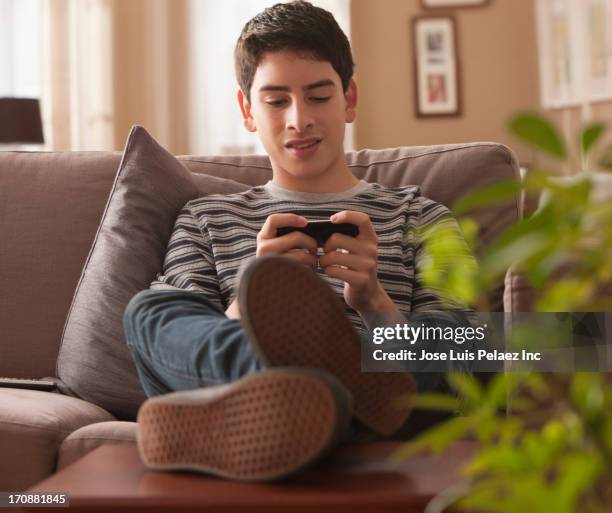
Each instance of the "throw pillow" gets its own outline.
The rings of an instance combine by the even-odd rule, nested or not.
[[[162,267],[165,252],[177,214],[187,201],[202,195],[202,188],[208,193],[231,193],[249,189],[246,185],[216,177],[199,175],[195,181],[193,175],[173,156],[163,148],[141,126],[134,126],[131,131],[99,227],[76,289],[64,328],[57,364],[57,376],[61,379],[60,390],[103,407],[119,419],[130,420],[135,418],[138,409],[145,397],[123,334],[122,318],[125,308],[131,297],[148,286]]]

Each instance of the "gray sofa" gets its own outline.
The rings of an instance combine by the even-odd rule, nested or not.
[[[61,392],[46,392],[0,387],[0,491],[21,491],[104,443],[135,443],[136,431],[135,414],[145,395],[137,387],[136,373],[128,358],[119,320],[110,321],[114,335],[113,357],[121,358],[121,365],[103,356],[88,357],[96,350],[96,340],[86,340],[87,317],[75,317],[77,296],[97,262],[94,247],[104,240],[99,223],[108,221],[113,204],[108,193],[117,195],[121,185],[117,170],[128,165],[120,152],[0,152],[0,377],[52,377],[60,386]],[[420,184],[425,195],[448,205],[472,189],[503,179],[519,179],[517,163],[511,151],[500,144],[484,143],[358,151],[346,154],[349,166],[357,177],[387,185]],[[193,177],[200,196],[211,192],[209,175],[229,180],[215,180],[215,192],[234,191],[237,183],[250,186],[265,183],[271,176],[269,160],[262,156],[211,157],[183,156],[177,158]],[[477,213],[482,226],[480,237],[482,247],[521,215],[521,203],[518,199]],[[505,292],[506,309],[522,309],[522,292],[509,277],[490,297],[491,310],[503,310]],[[115,299],[115,307],[127,304],[130,295],[147,286],[163,258],[164,247],[159,245],[154,261],[137,279],[132,281],[124,295]],[[120,260],[109,260],[102,272],[121,280],[124,270]],[[129,235],[129,224],[138,213],[122,220],[120,211],[115,217]],[[88,369],[79,377],[84,387],[71,385],[75,369]],[[106,298],[95,297],[99,314],[104,316]],[[122,389],[130,399],[128,407],[113,408],[123,402]],[[149,137],[142,128],[131,137]],[[162,239],[169,236],[171,224],[165,227]],[[168,215],[178,213],[176,204]],[[77,321],[77,329],[66,325]],[[163,174],[163,162],[156,172]],[[71,342],[63,340],[72,333]],[[123,374],[126,380],[116,384]]]

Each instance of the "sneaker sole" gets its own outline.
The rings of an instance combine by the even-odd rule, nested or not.
[[[412,375],[405,373],[366,373],[361,371],[361,341],[345,312],[344,307],[329,285],[304,265],[284,257],[273,256],[256,259],[245,269],[241,277],[239,300],[242,324],[248,338],[264,365],[271,366],[300,366],[321,369],[335,376],[348,388],[354,399],[354,415],[366,426],[380,435],[388,436],[398,431],[403,425],[410,413],[410,409],[397,407],[393,401],[398,397],[416,392],[416,385]]]
[[[138,413],[138,446],[142,460],[150,468],[164,470],[193,470],[242,481],[271,481],[286,477],[302,469],[322,455],[348,426],[350,419],[350,395],[333,377],[320,378],[322,373],[288,369],[272,369],[248,376],[235,383],[225,386],[226,390],[212,399],[203,397],[203,390],[173,393],[147,400]],[[345,394],[338,396],[338,386]],[[329,383],[334,379],[336,388]]]

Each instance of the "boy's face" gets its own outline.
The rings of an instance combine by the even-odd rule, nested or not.
[[[340,78],[329,62],[314,60],[289,51],[267,53],[257,68],[250,93],[251,99],[250,104],[240,90],[238,96],[246,128],[251,131],[257,131],[265,149],[271,160],[276,175],[283,174],[285,183],[299,184],[326,174],[331,175],[340,174],[345,167],[343,143],[345,123],[355,120],[356,87],[352,79],[346,95],[343,91]]]

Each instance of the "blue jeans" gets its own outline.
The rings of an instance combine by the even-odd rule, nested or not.
[[[132,354],[140,380],[146,395],[150,397],[176,391],[188,390],[233,382],[248,374],[259,371],[262,367],[244,332],[240,321],[226,317],[225,313],[203,295],[185,290],[143,290],[134,296],[127,305],[123,320],[128,346]],[[438,413],[421,415],[418,411],[412,413],[404,430],[397,435],[401,438],[410,437],[443,418]],[[429,373],[415,373],[418,391],[435,390],[439,384],[442,375]],[[353,423],[346,439],[367,440],[371,436]]]
[[[143,290],[134,296],[127,305],[123,320],[128,346],[132,354],[143,389],[149,397],[175,391],[187,390],[232,382],[250,373],[260,370],[261,365],[247,340],[239,320],[230,319],[215,305],[203,295],[185,290]]]
[[[233,382],[250,373],[259,371],[262,367],[244,332],[240,321],[226,317],[225,313],[203,295],[185,290],[143,290],[134,296],[127,305],[123,318],[128,347],[132,354],[144,391],[149,397],[175,391],[188,390]],[[431,390],[441,377],[430,373],[415,373],[419,391]]]

